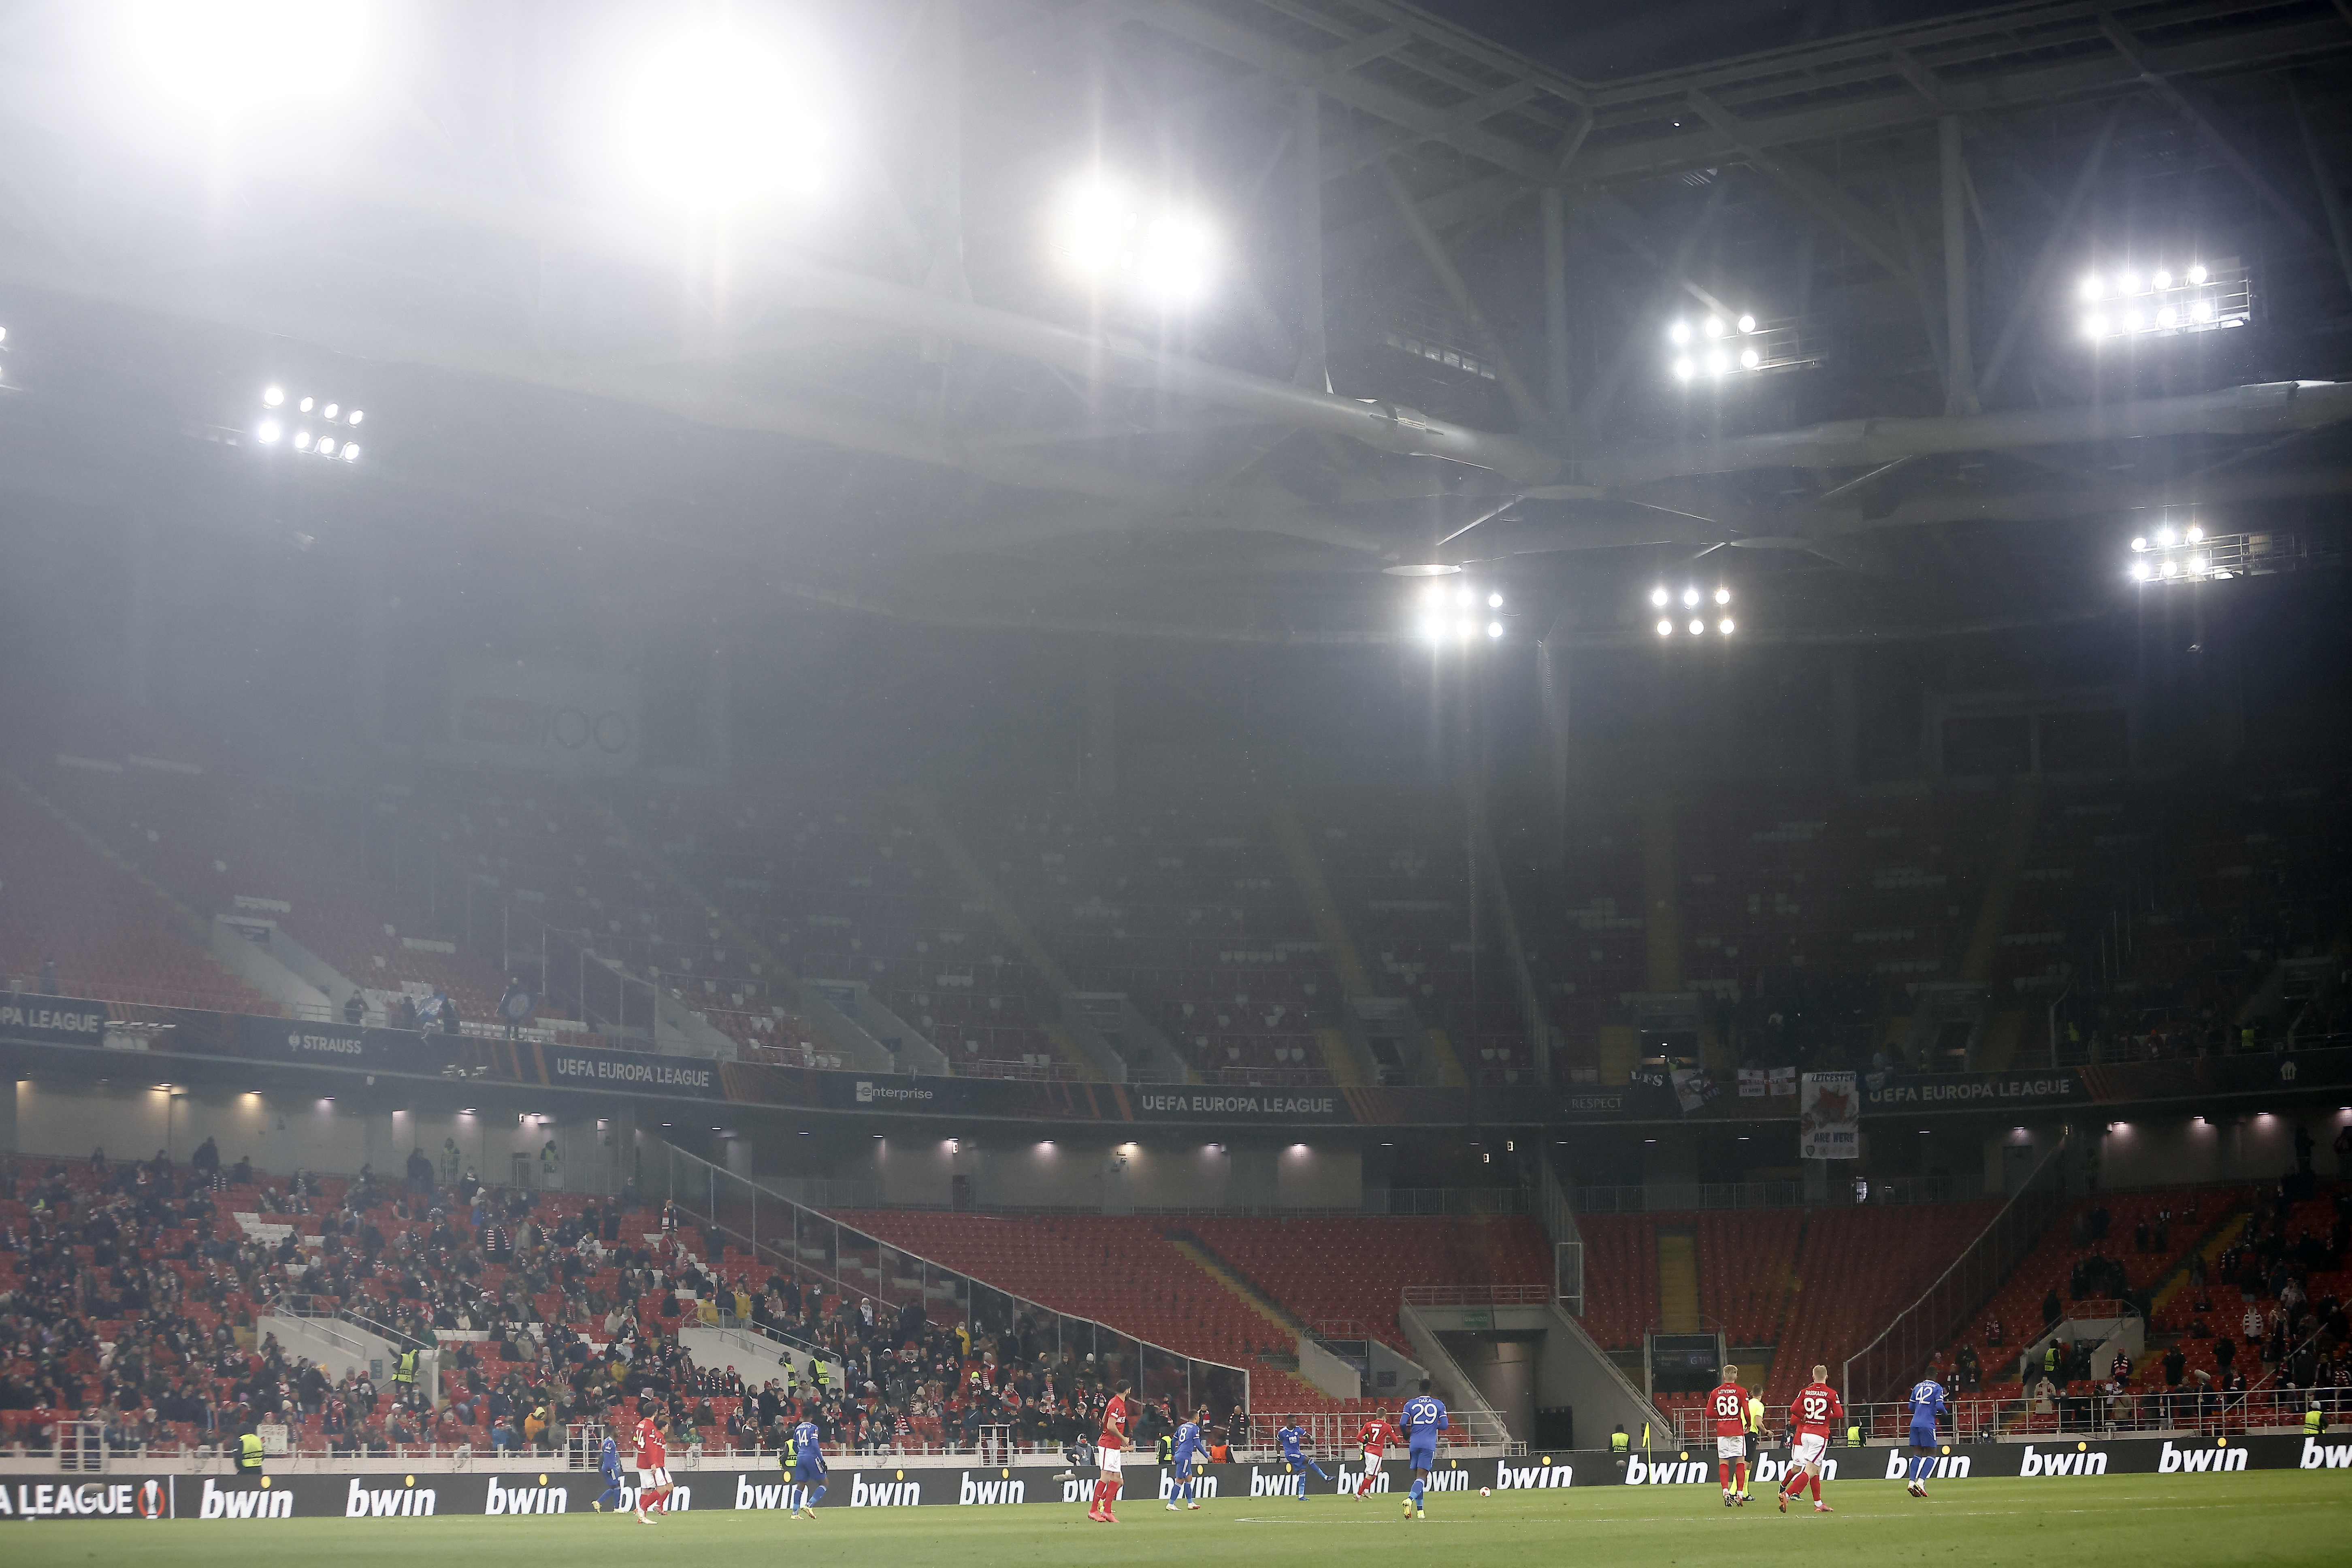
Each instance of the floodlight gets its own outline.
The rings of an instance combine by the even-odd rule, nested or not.
[[[1689,625],[1689,632],[1695,636],[1702,635],[1706,626],[1701,619],[1694,618]]]
[[[1696,606],[1700,601],[1699,592],[1694,586],[1685,589],[1681,600],[1685,606]]]
[[[1718,338],[1724,335],[1727,329],[1725,324],[1719,317],[1709,315],[1704,322],[1704,331],[1708,338]]]
[[[1755,347],[1748,347],[1741,353],[1739,363],[1745,369],[1755,369],[1759,365],[1761,357],[1759,353]]]
[[[352,82],[370,56],[370,6],[362,0],[132,0],[123,14],[124,37],[137,69],[157,93],[181,108],[216,123],[256,118],[295,104],[320,102],[338,95]]]
[[[1084,278],[1100,280],[1118,269],[1130,252],[1139,220],[1132,203],[1117,188],[1102,182],[1090,182],[1073,188],[1066,196],[1058,218],[1056,246],[1069,265]]]
[[[2159,575],[2168,578],[2177,575],[2179,571],[2178,563],[2174,560],[2167,559],[2160,563],[2158,570]]]
[[[2168,525],[2159,529],[2157,535],[2157,541],[2159,546],[2168,548],[2176,542],[2177,537],[2175,531]]]
[[[1715,602],[1718,605],[1727,605],[1730,601],[1732,595],[1727,587],[1719,587],[1715,592]]]
[[[1656,624],[1656,632],[1661,637],[1670,637],[1674,630],[1674,623],[1669,619],[1662,618]]]
[[[2117,275],[2116,287],[2118,294],[2127,295],[2138,291],[2139,284],[2135,275],[2129,272],[2122,272]]]
[[[1442,605],[1444,595],[1444,591],[1441,584],[1432,583],[1423,593],[1425,600],[1433,605]]]
[[[1439,623],[1433,617],[1424,617],[1417,623],[1417,632],[1423,639],[1433,644],[1440,640],[1442,631]]]
[[[2214,319],[2215,310],[2212,301],[2205,300],[2194,301],[2191,308],[2191,318],[2200,323],[2210,322]]]
[[[1488,595],[1487,604],[1490,608],[1499,609],[1503,605],[1504,601],[1503,596],[1498,593],[1493,593]]]
[[[2095,339],[2105,334],[2106,325],[2105,317],[2095,312],[2084,316],[2082,322],[2082,331],[2085,337]]]
[[[337,444],[332,438],[322,438],[317,444],[316,449],[320,455],[331,458],[334,456],[337,449]]]
[[[257,429],[257,437],[262,444],[274,444],[282,437],[282,429],[278,421],[265,418]]]
[[[324,418],[331,421],[337,418],[339,414],[339,405],[332,403],[328,403],[321,412]]]
[[[1464,618],[1457,623],[1456,631],[1459,639],[1465,642],[1469,641],[1475,634],[1475,622],[1468,618]]]
[[[2123,321],[2126,331],[2141,331],[2147,323],[2142,312],[2136,309],[2126,310]]]
[[[2155,289],[2160,289],[2169,288],[2172,282],[2172,275],[2167,270],[2160,268],[2153,274],[2152,284]]]
[[[363,411],[354,408],[348,414],[348,423],[355,427],[362,423],[363,416]]]
[[[2185,539],[2192,544],[2200,542],[2204,537],[2204,531],[2200,526],[2192,524],[2185,531]]]
[[[1486,634],[1490,639],[1499,639],[1504,634],[1504,626],[1498,621],[1489,622],[1486,630]]]
[[[1751,314],[1743,314],[1739,317],[1737,324],[1740,332],[1744,334],[1755,332],[1757,326],[1756,318]]]
[[[2136,537],[2131,541],[2130,547],[2134,552],[2145,552],[2148,547],[2148,542],[2144,536]]]
[[[1676,358],[1672,366],[1673,373],[1678,379],[1688,380],[1695,373],[1696,368],[1692,360],[1687,356]]]
[[[2209,275],[2206,268],[2201,263],[2192,265],[2188,270],[2188,280],[2193,285],[2200,285],[2206,281]]]
[[[360,446],[355,442],[346,442],[341,448],[341,457],[347,461],[355,461],[360,454]]]
[[[1735,623],[1730,617],[1725,617],[1719,621],[1717,627],[1718,632],[1722,635],[1727,636],[1732,634],[1735,628]]]
[[[2160,308],[2157,313],[2157,325],[2160,328],[2170,328],[2178,324],[2178,311],[2172,307],[2168,305]]]
[[[300,412],[309,413],[312,410],[314,404],[314,399],[306,395],[299,401],[298,407]]]
[[[1677,320],[1669,329],[1670,341],[1677,344],[1686,343],[1690,340],[1691,329],[1686,321]]]
[[[1474,602],[1474,592],[1469,586],[1464,585],[1457,589],[1456,597],[1457,604],[1466,607]]]
[[[1670,597],[1668,590],[1662,585],[1654,589],[1651,598],[1652,604],[1655,606],[1663,607],[1669,603]]]
[[[308,450],[311,442],[311,435],[307,429],[297,432],[293,439],[294,447],[299,450]]]
[[[2086,300],[2096,300],[2103,297],[2105,291],[2103,281],[2096,274],[2084,277],[2081,283],[2079,290],[2081,297]]]
[[[273,384],[265,388],[262,394],[262,402],[266,407],[276,408],[283,403],[285,395],[281,387]]]
[[[2189,563],[2188,569],[2191,574],[2202,574],[2210,569],[2210,559],[2200,555],[2191,557]]]
[[[2143,562],[2136,562],[2129,567],[2129,575],[2135,580],[2144,583],[2148,580],[2150,574],[2147,564]]]
[[[635,178],[652,194],[698,213],[719,212],[788,194],[811,195],[821,180],[824,138],[813,88],[822,74],[751,30],[719,21],[688,28],[646,53],[622,98],[618,130],[625,158]]]
[[[1710,373],[1716,375],[1726,374],[1730,367],[1730,358],[1725,351],[1718,349],[1709,354],[1707,367]]]

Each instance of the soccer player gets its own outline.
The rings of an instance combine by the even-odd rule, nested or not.
[[[1822,1470],[1829,1434],[1833,1426],[1845,1418],[1839,1394],[1826,1382],[1827,1367],[1819,1363],[1812,1368],[1812,1382],[1801,1390],[1790,1406],[1790,1421],[1796,1434],[1790,1468],[1779,1494],[1779,1510],[1785,1514],[1792,1497],[1801,1495],[1809,1480],[1817,1513],[1834,1511],[1821,1499]]]
[[[1747,1393],[1737,1382],[1738,1369],[1733,1364],[1722,1368],[1722,1381],[1707,1394],[1705,1408],[1714,1425],[1718,1445],[1718,1472],[1725,1507],[1731,1508],[1743,1500],[1748,1471],[1747,1417]]]
[[[1376,1415],[1366,1422],[1355,1438],[1362,1453],[1363,1473],[1354,1495],[1359,1500],[1368,1495],[1382,1473],[1386,1447],[1402,1440],[1397,1429],[1383,1417]]]
[[[621,1506],[625,1495],[624,1473],[615,1439],[608,1434],[603,1440],[600,1455],[600,1472],[606,1484],[605,1489],[597,1499],[592,1500],[592,1509],[602,1513],[606,1500],[612,1500],[616,1510]]]
[[[636,1515],[641,1522],[654,1523],[646,1510],[648,1507],[660,1513],[673,1486],[667,1468],[666,1440],[667,1420],[649,1413],[640,1417],[635,1432],[636,1458],[640,1489]]]
[[[1913,1451],[1906,1489],[1914,1497],[1926,1498],[1925,1481],[1936,1464],[1937,1444],[1937,1420],[1945,1412],[1945,1390],[1931,1373],[1913,1386],[1909,1397],[1912,1408],[1909,1440]]]
[[[1181,1479],[1177,1489],[1189,1510],[1199,1510],[1194,1483],[1195,1472],[1208,1462],[1203,1428],[1208,1411],[1204,1405],[1177,1428],[1172,1447],[1171,1468]],[[1168,1511],[1177,1511],[1177,1503],[1173,1497],[1167,1503]]]
[[[1087,1518],[1097,1522],[1118,1523],[1113,1510],[1122,1486],[1121,1468],[1126,1440],[1133,1409],[1131,1383],[1121,1383],[1103,1410],[1101,1431],[1097,1443],[1097,1460],[1100,1475]]]
[[[824,1483],[828,1470],[821,1452],[821,1430],[814,1420],[804,1418],[794,1426],[790,1438],[793,1453],[793,1485],[801,1498],[790,1517],[815,1520],[814,1506],[824,1496],[827,1489]]]
[[[1431,1381],[1425,1378],[1419,1383],[1419,1394],[1404,1402],[1398,1425],[1407,1440],[1409,1464],[1413,1476],[1404,1507],[1406,1519],[1424,1518],[1428,1473],[1433,1469],[1438,1433],[1450,1429],[1445,1405],[1430,1394]]]
[[[1276,1435],[1283,1459],[1289,1473],[1299,1479],[1298,1500],[1303,1502],[1307,1497],[1304,1477],[1309,1469],[1328,1482],[1332,1478],[1315,1461],[1304,1454],[1301,1447],[1305,1433],[1297,1425],[1290,1425],[1278,1429]]]

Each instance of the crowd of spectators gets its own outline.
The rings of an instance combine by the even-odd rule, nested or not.
[[[939,1320],[919,1297],[896,1310],[790,1264],[753,1258],[711,1233],[685,1231],[674,1206],[486,1187],[455,1161],[411,1155],[403,1182],[292,1176],[281,1186],[244,1162],[225,1168],[209,1142],[192,1161],[9,1163],[0,1190],[0,1439],[46,1449],[71,1420],[102,1431],[109,1447],[220,1447],[248,1429],[282,1426],[296,1449],[380,1454],[423,1446],[549,1451],[575,1426],[625,1427],[649,1407],[669,1413],[682,1443],[709,1451],[773,1449],[798,1420],[815,1420],[829,1445],[860,1453],[1004,1445],[1054,1449],[1092,1437],[1109,1389],[1131,1365],[1058,1347],[1050,1324],[1018,1313],[994,1328]],[[388,1365],[318,1363],[280,1345],[267,1319],[339,1315],[389,1342]],[[760,1365],[698,1364],[680,1331],[698,1324],[742,1326],[760,1337]]]

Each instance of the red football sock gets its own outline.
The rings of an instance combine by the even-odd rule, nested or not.
[[[1745,1492],[1748,1489],[1748,1468],[1747,1462],[1743,1460],[1736,1463],[1734,1468],[1735,1489]]]
[[[1108,1481],[1108,1495],[1105,1505],[1105,1512],[1111,1511],[1119,1497],[1123,1483],[1120,1479],[1113,1479]]]
[[[1722,1489],[1727,1490],[1731,1489],[1731,1468],[1730,1463],[1718,1459],[1718,1479]]]
[[[1090,1511],[1099,1511],[1106,1497],[1108,1484],[1107,1480],[1098,1479],[1093,1490],[1090,1508]]]
[[[1355,1493],[1360,1497],[1366,1495],[1374,1483],[1378,1473],[1367,1468]]]
[[[1815,1474],[1810,1477],[1811,1496],[1814,1501],[1818,1502],[1822,1500],[1822,1481],[1819,1474]]]

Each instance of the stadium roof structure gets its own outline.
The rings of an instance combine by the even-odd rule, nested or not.
[[[1982,9],[1691,3],[1655,13],[1671,68],[1588,78],[1394,0],[897,0],[817,12],[798,81],[828,121],[786,153],[821,175],[817,196],[691,220],[626,188],[611,165],[604,89],[637,50],[627,7],[572,7],[562,30],[520,5],[383,12],[380,58],[344,100],[208,133],[152,114],[82,7],[19,17],[0,85],[0,310],[8,327],[0,485],[100,509],[320,539],[330,548],[462,552],[495,535],[625,583],[636,614],[744,616],[803,597],[930,622],[1255,642],[1389,641],[1400,566],[1474,567],[1559,635],[1636,639],[1626,585],[1704,552],[1782,584],[1780,636],[1856,636],[2081,614],[2086,583],[2121,591],[2115,550],[2152,515],[2197,509],[2212,526],[2334,528],[2346,490],[2352,249],[2341,180],[2352,16],[2332,0],[2032,0]],[[1074,287],[1051,255],[1057,202],[1091,170],[1202,215],[1213,276],[1181,309]],[[252,388],[292,376],[362,388],[377,417],[365,483],[332,487],[254,462]],[[2085,320],[2081,279],[2210,264],[2234,282],[2215,331],[2112,331]],[[1759,357],[1719,373],[1671,343],[1712,321]],[[1702,59],[1707,37],[1761,38],[1775,26],[1800,36],[1759,52]]]

